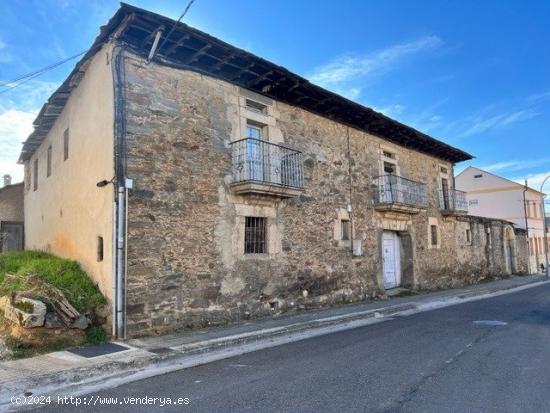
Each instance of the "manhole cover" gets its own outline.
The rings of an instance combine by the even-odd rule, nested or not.
[[[78,348],[67,350],[70,352],[86,358],[90,358],[104,355],[118,352],[128,350],[129,348],[124,346],[108,342],[96,345]]]
[[[479,325],[496,326],[504,326],[508,324],[507,322],[496,320],[475,320],[477,321],[473,321],[473,324]]]

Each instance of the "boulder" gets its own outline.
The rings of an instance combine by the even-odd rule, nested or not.
[[[84,330],[89,326],[90,322],[90,320],[84,315],[82,314],[78,317],[77,317],[71,325],[70,328],[74,328],[82,330]]]
[[[26,328],[39,327],[44,325],[46,312],[46,306],[43,302],[25,297],[14,297],[16,298],[4,300],[4,313],[7,320],[15,324]],[[18,304],[25,305],[31,309],[26,309],[18,308]]]

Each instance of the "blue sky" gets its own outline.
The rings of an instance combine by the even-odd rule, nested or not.
[[[295,1],[282,0],[260,3],[241,0],[197,0],[184,20],[191,25],[288,68],[327,88],[367,105],[476,156],[472,164],[515,180],[526,178],[536,188],[550,171],[550,14],[550,1],[443,1],[389,1]],[[118,2],[107,0],[10,0],[0,4],[0,83],[82,51],[90,46],[99,29],[118,8]],[[43,103],[73,67],[73,61],[9,92],[0,94],[0,174],[10,172],[19,180],[22,175],[20,167],[15,166],[21,143],[31,130],[32,121]],[[133,4],[176,19],[188,1],[129,0]],[[461,163],[457,169],[461,170],[471,163]]]

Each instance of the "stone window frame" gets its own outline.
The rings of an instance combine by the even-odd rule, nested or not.
[[[385,145],[379,145],[379,176],[388,175],[384,170],[384,162],[389,163],[395,166],[395,170],[394,175],[397,176],[401,176],[401,172],[399,162],[399,156],[395,149]],[[386,153],[393,155],[391,156],[387,156]]]
[[[346,208],[339,208],[336,213],[336,219],[334,220],[333,231],[333,238],[337,243],[339,247],[351,248],[353,236],[353,228],[349,213]],[[342,221],[349,221],[349,239],[346,240],[342,239]]]
[[[427,235],[428,245],[428,249],[440,249],[441,247],[441,231],[439,223],[439,220],[435,217],[428,217]],[[432,226],[436,227],[437,244],[432,244]]]
[[[231,246],[228,246],[233,259],[241,260],[258,259],[271,259],[273,255],[282,252],[282,245],[281,240],[282,236],[281,231],[277,223],[277,207],[266,204],[253,205],[237,203],[235,206],[235,216],[231,239]],[[245,254],[245,224],[247,216],[262,217],[267,218],[266,227],[266,252],[262,254]]]
[[[281,130],[278,125],[279,112],[276,107],[276,102],[271,99],[248,90],[236,87],[237,94],[234,101],[236,104],[236,116],[233,121],[234,129],[229,140],[232,142],[246,138],[246,127],[248,122],[263,125],[263,139],[267,142],[279,144],[284,143],[284,138]],[[252,110],[247,106],[247,100],[255,102],[266,107],[265,113]]]

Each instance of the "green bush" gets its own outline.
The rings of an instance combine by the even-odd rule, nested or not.
[[[62,291],[71,304],[81,313],[89,311],[107,302],[98,288],[91,280],[76,261],[65,259],[40,251],[0,252],[0,295],[7,295],[13,292],[25,290],[28,286],[25,285],[24,277],[20,279],[6,279],[5,274],[23,275],[35,275]]]
[[[94,327],[92,328],[86,332],[85,341],[88,344],[98,344],[102,343],[106,341],[106,334],[105,330],[101,327]]]

